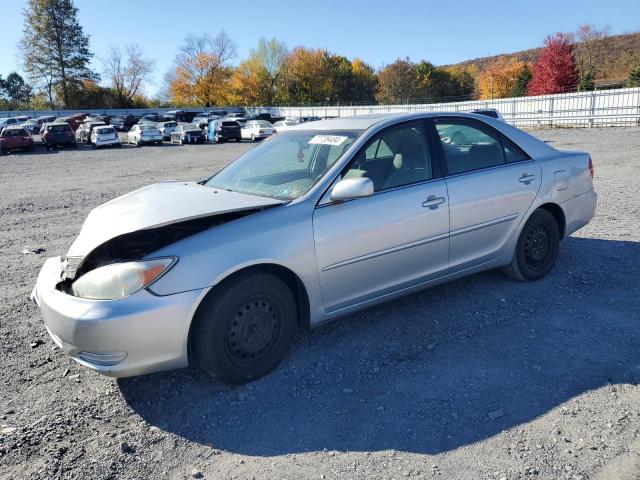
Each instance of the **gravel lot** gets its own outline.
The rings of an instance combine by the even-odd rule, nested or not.
[[[595,221],[562,243],[556,268],[546,279],[532,284],[515,283],[496,271],[479,274],[353,315],[299,336],[287,360],[272,375],[243,387],[231,388],[209,382],[198,370],[188,369],[117,381],[80,368],[55,348],[28,296],[45,257],[65,253],[90,209],[115,196],[161,179],[198,179],[225,164],[252,145],[164,146],[95,151],[87,148],[0,157],[0,372],[0,479],[73,478],[341,479],[346,478],[539,479],[639,479],[640,475],[640,186],[639,175],[640,129],[548,130],[533,132],[556,147],[585,149],[592,152],[600,200]],[[46,249],[40,254],[23,254],[24,249]]]

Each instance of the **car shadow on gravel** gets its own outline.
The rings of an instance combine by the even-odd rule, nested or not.
[[[393,450],[434,454],[465,446],[528,422],[579,395],[608,384],[633,382],[640,362],[640,284],[640,243],[573,238],[564,241],[556,267],[546,279],[528,284],[511,281],[496,270],[475,275],[361,312],[300,336],[287,360],[273,374],[243,387],[228,387],[212,382],[195,368],[119,380],[120,389],[129,405],[149,423],[194,442],[237,453],[264,456],[314,451],[364,451]]]

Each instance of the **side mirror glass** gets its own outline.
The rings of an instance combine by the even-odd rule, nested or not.
[[[330,199],[333,201],[342,201],[372,196],[374,192],[374,186],[371,179],[363,177],[359,177],[355,178],[348,178],[340,181],[332,188]]]

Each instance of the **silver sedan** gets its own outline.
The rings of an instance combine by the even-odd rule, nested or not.
[[[593,167],[589,154],[579,151],[560,151],[504,122],[476,114],[448,113],[412,113],[367,115],[306,123],[270,138],[203,182],[161,182],[116,198],[92,211],[66,255],[49,259],[41,270],[31,297],[41,307],[44,323],[55,343],[79,363],[107,375],[122,377],[196,364],[213,377],[235,385],[258,378],[275,368],[286,354],[297,328],[312,327],[380,302],[479,271],[501,267],[509,276],[522,281],[536,281],[552,269],[561,240],[591,221],[597,200],[592,181]]]

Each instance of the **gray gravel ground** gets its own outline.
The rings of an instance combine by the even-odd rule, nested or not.
[[[231,388],[209,382],[198,370],[188,369],[116,381],[79,367],[53,347],[35,307],[27,299],[45,257],[64,253],[90,209],[117,195],[164,178],[196,179],[219,168],[252,145],[165,146],[93,151],[86,149],[0,157],[0,391],[0,478],[117,478],[298,479],[302,478],[583,479],[640,479],[640,226],[640,129],[583,129],[533,132],[558,147],[586,149],[592,153],[600,199],[595,221],[563,242],[555,270],[545,279],[530,285],[511,281],[497,271],[486,272],[373,308],[310,332],[300,334],[288,358],[276,372],[245,387]],[[24,249],[46,248],[42,254],[23,254]]]

